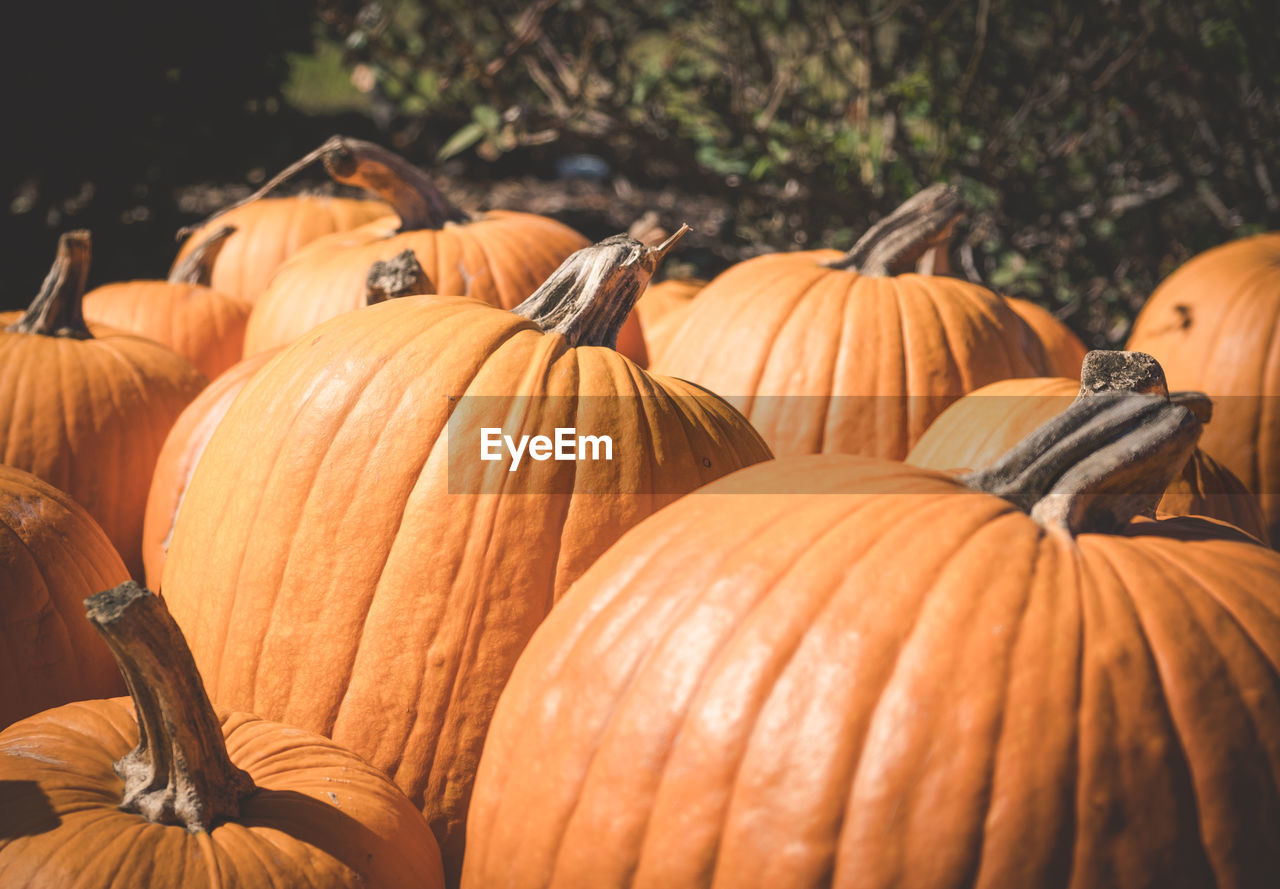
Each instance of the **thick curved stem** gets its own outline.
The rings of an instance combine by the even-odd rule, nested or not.
[[[674,245],[691,229],[683,224],[680,229],[656,246],[648,247],[626,234],[616,235],[573,253],[528,299],[510,311],[533,321],[545,331],[563,334],[573,346],[594,345],[615,348],[619,331],[661,261]]]
[[[237,230],[235,226],[226,225],[219,228],[193,248],[181,262],[175,265],[167,279],[169,283],[210,286],[215,262],[230,235]]]
[[[114,765],[125,785],[120,809],[140,814],[150,822],[182,825],[192,832],[207,831],[218,822],[238,817],[240,800],[255,789],[249,775],[230,762],[218,717],[212,707],[186,641],[161,600],[135,582],[131,581],[85,599],[88,618],[105,639],[116,659],[135,704],[139,730],[139,745]]]
[[[82,315],[82,301],[86,285],[91,258],[91,236],[87,230],[73,230],[60,236],[54,262],[38,294],[20,319],[5,329],[9,332],[82,339],[93,338]]]
[[[412,295],[434,293],[434,286],[419,263],[413,250],[407,249],[390,259],[376,262],[371,267],[366,279],[366,305],[373,305],[387,300]]]
[[[913,195],[897,209],[870,228],[841,259],[827,263],[827,267],[857,272],[862,275],[882,277],[911,271],[926,253],[945,248],[954,226],[964,215],[965,208],[956,188],[945,183],[937,183]]]
[[[1063,413],[1034,431],[991,466],[960,478],[969,487],[999,496],[1017,505],[1046,527],[1056,527],[1074,535],[1086,532],[1112,533],[1123,528],[1137,515],[1152,515],[1170,482],[1180,473],[1198,441],[1203,425],[1192,410],[1169,399],[1159,364],[1143,353],[1112,353],[1086,362],[1081,394]]]

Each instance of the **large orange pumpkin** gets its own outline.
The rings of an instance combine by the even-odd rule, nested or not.
[[[313,154],[337,181],[373,190],[394,208],[394,213],[349,231],[318,238],[281,267],[255,305],[246,334],[245,355],[287,344],[326,319],[364,305],[364,278],[371,264],[411,248],[439,293],[467,295],[506,309],[521,303],[571,253],[589,243],[582,235],[557,221],[532,214],[497,210],[471,215],[451,205],[425,174],[400,157],[370,143],[335,136]],[[634,318],[622,334],[625,341],[642,345]],[[630,356],[644,363],[645,355]]]
[[[469,820],[463,887],[814,887],[1148,889],[1280,886],[1280,555],[1222,524],[1191,518],[1134,521],[1194,445],[1197,421],[1189,410],[1154,396],[1109,393],[1082,401],[972,487],[938,473],[865,457],[829,455],[785,459],[740,471],[675,504],[633,529],[583,576],[533,637],[502,695],[484,751]]]
[[[85,295],[83,306],[85,318],[90,322],[110,326],[146,337],[167,346],[186,359],[210,380],[241,359],[244,333],[251,307],[248,301],[210,287],[212,262],[235,229],[225,225],[212,233],[190,253],[186,261],[176,266],[166,281],[140,280],[112,283],[96,288]]]
[[[120,694],[124,691],[108,650],[79,614],[84,597],[128,579],[128,572],[103,531],[82,507],[64,493],[27,472],[0,464],[0,651],[0,727],[37,712],[75,700]]]
[[[668,243],[652,249],[621,236],[576,253],[514,314],[465,297],[411,296],[358,310],[326,323],[276,357],[250,380],[218,426],[201,457],[177,520],[163,577],[165,597],[188,636],[215,701],[326,734],[386,770],[425,812],[442,844],[448,874],[460,866],[465,811],[490,712],[518,653],[558,597],[624,530],[692,489],[770,455],[757,434],[731,406],[694,385],[649,375],[609,346]],[[480,429],[500,428],[514,439],[563,427],[613,438],[612,460],[561,461],[479,460]]]
[[[85,325],[80,307],[90,255],[89,232],[77,231],[62,235],[55,264],[27,313],[0,315],[0,462],[31,472],[73,497],[100,523],[134,577],[142,577],[141,540],[146,497],[156,459],[168,430],[182,410],[205,386],[207,380],[183,358],[153,341],[105,327]]]
[[[986,385],[954,403],[933,423],[905,459],[907,463],[932,470],[978,469],[992,462],[1036,428],[1065,409],[1081,390],[1080,382],[1070,377],[1010,379]],[[1248,491],[1240,480],[1205,451],[1198,447],[1158,503],[1159,515],[1201,515],[1227,521],[1264,542],[1269,542],[1268,530],[1256,497]]]
[[[1280,364],[1275,343],[1280,326],[1280,231],[1241,239],[1201,253],[1174,272],[1156,289],[1136,319],[1127,347],[1151,353],[1165,366],[1171,387],[1204,391],[1215,401],[1215,419],[1205,432],[1204,447],[1242,480],[1260,499],[1273,541],[1280,541],[1280,389]]]
[[[178,270],[193,250],[218,228],[228,226],[236,229],[214,261],[208,285],[217,290],[254,303],[264,290],[277,268],[304,246],[325,235],[352,229],[394,212],[382,201],[311,194],[286,197],[261,197],[217,213],[215,220],[194,227],[186,237],[175,259],[173,269]]]
[[[939,412],[966,392],[998,379],[1044,374],[1045,358],[1039,341],[1000,296],[957,278],[894,273],[907,267],[949,230],[962,211],[955,190],[937,185],[918,194],[867,233],[847,255],[825,250],[763,255],[737,264],[715,278],[699,294],[653,367],[659,372],[693,381],[720,393],[742,410],[778,455],[845,451],[901,459]]]
[[[158,598],[131,582],[86,599],[90,619],[109,643],[134,698],[78,702],[25,719],[0,733],[0,870],[6,887],[37,889],[144,887],[148,889],[278,889],[368,887],[429,889],[443,885],[438,846],[421,816],[378,770],[324,738],[241,713],[214,713],[178,628]]]

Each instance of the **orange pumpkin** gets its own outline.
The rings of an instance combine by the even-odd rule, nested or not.
[[[691,887],[1183,887],[1280,886],[1280,556],[1225,525],[1192,518],[1126,521],[1147,506],[1196,442],[1192,412],[1153,396],[1109,393],[1087,399],[1005,461],[1001,472],[968,480],[871,458],[833,454],[785,459],[736,472],[635,527],[589,570],[538,630],[514,670],[491,724],[469,817],[463,889],[602,886]]]
[[[1032,431],[1065,409],[1082,389],[1079,381],[1067,378],[1027,378],[1001,381],[984,386],[950,406],[931,426],[905,459],[910,465],[939,470],[981,468],[997,458]],[[1265,543],[1271,540],[1257,500],[1237,477],[1202,449],[1197,448],[1159,502],[1158,513],[1165,516],[1202,515],[1229,522]]]
[[[138,336],[84,323],[80,305],[91,251],[88,232],[76,231],[61,236],[56,261],[40,292],[25,314],[0,315],[0,462],[29,471],[70,495],[100,524],[134,577],[142,576],[141,539],[146,497],[156,459],[171,424],[206,383],[204,376],[170,349]]]
[[[262,197],[217,213],[216,219],[191,229],[177,255],[172,270],[176,272],[200,243],[219,227],[230,226],[235,230],[213,262],[208,286],[252,303],[261,295],[277,268],[303,247],[322,236],[354,228],[392,213],[391,207],[381,201],[312,194],[302,194],[288,197]]]
[[[1244,238],[1202,253],[1179,268],[1156,289],[1136,319],[1127,347],[1151,353],[1165,366],[1171,386],[1206,392],[1215,403],[1215,420],[1206,430],[1203,446],[1259,497],[1272,540],[1280,542],[1280,411],[1275,408],[1280,395],[1280,361],[1276,360],[1275,338],[1280,327],[1280,231]]]
[[[158,598],[131,582],[86,599],[90,619],[110,644],[133,697],[71,704],[33,716],[0,732],[0,782],[4,829],[0,831],[0,870],[7,886],[46,889],[146,886],[150,889],[219,889],[223,887],[442,887],[439,849],[422,817],[379,771],[324,738],[241,713],[214,713],[180,632]]]
[[[71,701],[119,694],[124,691],[107,648],[78,615],[84,597],[129,578],[124,565],[99,525],[69,496],[27,472],[0,464],[0,649],[6,653],[0,660],[0,728],[31,714]]]
[[[471,782],[493,704],[525,641],[571,582],[626,529],[682,495],[734,469],[769,457],[768,448],[729,404],[693,385],[649,375],[609,346],[670,241],[654,249],[622,236],[576,253],[515,313],[462,297],[409,296],[333,318],[281,353],[249,381],[212,436],[197,466],[177,521],[164,571],[164,595],[188,636],[215,701],[326,734],[386,771],[425,812],[443,847],[447,874],[457,874]],[[612,438],[612,458],[567,462],[479,458],[480,429],[500,428],[514,440],[563,427]]]
[[[210,380],[241,359],[244,333],[251,307],[248,301],[229,295],[210,286],[213,261],[235,229],[224,226],[211,234],[189,254],[186,261],[176,266],[166,281],[140,280],[108,284],[91,291],[84,296],[83,311],[87,321],[114,327],[146,337],[169,347],[187,360]]]
[[[955,190],[937,185],[918,194],[867,233],[846,256],[828,249],[765,255],[737,264],[715,278],[701,291],[653,367],[659,372],[693,381],[720,393],[742,410],[778,455],[845,451],[901,459],[938,414],[961,395],[996,379],[1044,374],[1044,348],[1002,298],[984,288],[954,278],[894,273],[913,266],[920,254],[945,235],[962,211]]]
[[[471,296],[496,306],[511,308],[525,299],[571,253],[589,243],[579,233],[554,220],[532,214],[497,210],[470,216],[449,203],[424,173],[398,156],[370,143],[335,136],[309,157],[318,157],[336,181],[373,190],[394,209],[394,213],[349,231],[318,238],[281,267],[255,305],[246,334],[245,355],[287,344],[325,320],[364,305],[364,277],[373,262],[389,258],[411,248],[439,293]],[[624,341],[643,344],[633,329],[623,332]],[[631,356],[645,362],[645,355]]]
[[[1031,301],[1013,297],[1006,297],[1007,304],[1031,329],[1040,340],[1044,348],[1046,357],[1046,372],[1054,376],[1074,378],[1078,375],[1087,349],[1081,340],[1064,324],[1045,308]]]

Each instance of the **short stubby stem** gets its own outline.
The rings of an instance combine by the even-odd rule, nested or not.
[[[936,183],[913,195],[896,210],[872,226],[842,258],[826,263],[827,267],[856,272],[861,275],[882,277],[911,271],[926,253],[944,249],[955,225],[964,215],[965,209],[957,188],[945,183]]]
[[[93,338],[83,318],[82,305],[91,259],[91,236],[87,230],[72,230],[60,236],[54,262],[37,295],[21,318],[5,329],[9,332],[79,339]]]

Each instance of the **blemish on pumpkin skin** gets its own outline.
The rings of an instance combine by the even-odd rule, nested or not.
[[[336,793],[332,791],[326,791],[327,795],[331,801],[336,807],[340,807]]]
[[[37,744],[9,743],[0,746],[0,754],[17,758],[28,759],[50,765],[61,766],[69,765],[64,761],[40,752]]]
[[[1174,311],[1179,315],[1179,328],[1184,330],[1190,327],[1192,323],[1191,306],[1182,303],[1173,305]]]

